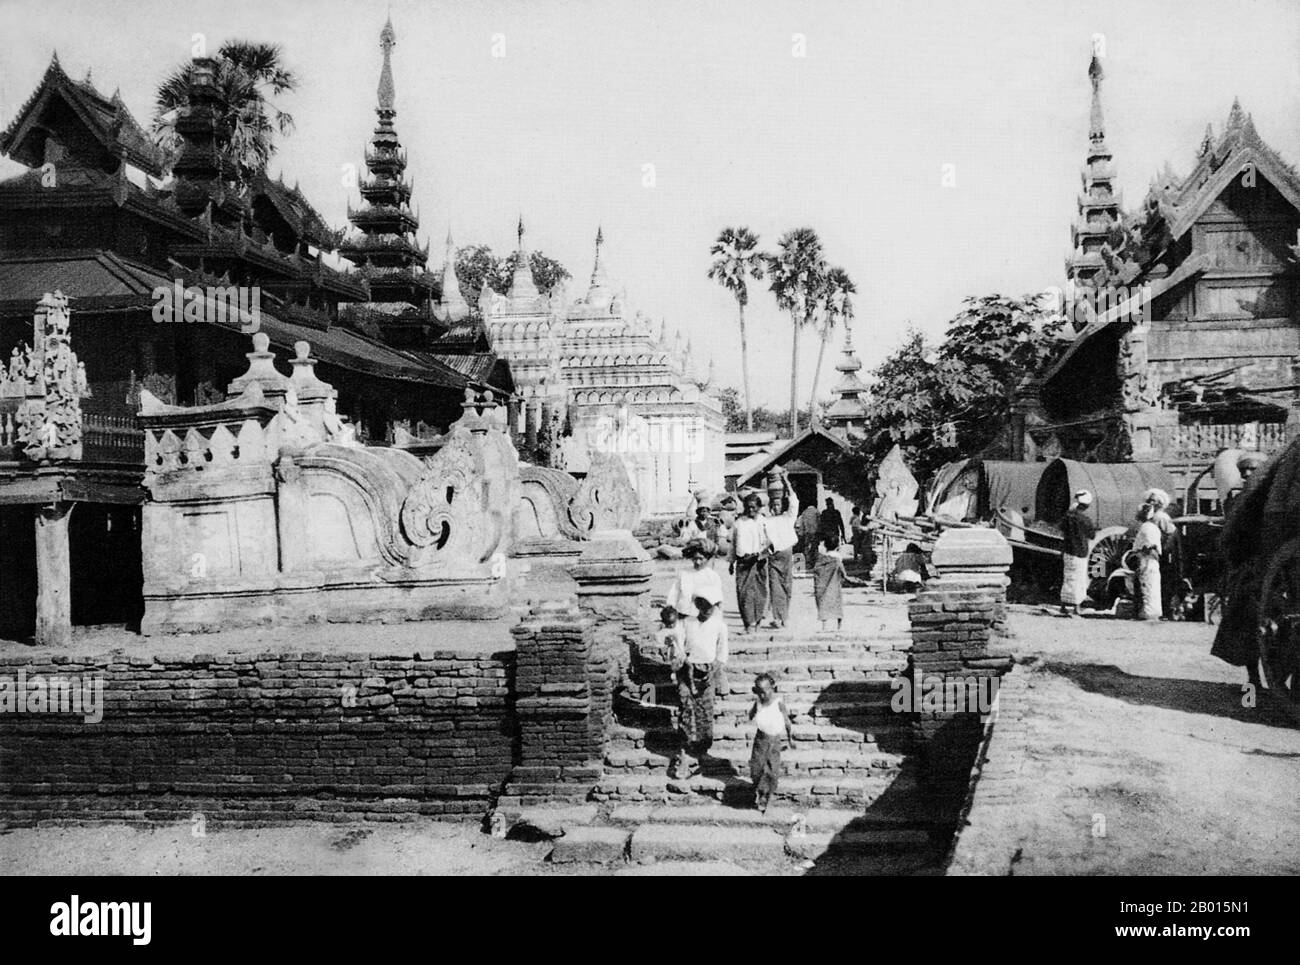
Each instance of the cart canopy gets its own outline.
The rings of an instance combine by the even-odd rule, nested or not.
[[[1171,494],[1175,492],[1175,482],[1162,464],[1153,462],[1137,463],[1085,463],[1059,458],[1046,464],[1037,487],[1035,503],[1035,519],[1056,526],[1069,510],[1075,492],[1081,489],[1088,490],[1093,496],[1091,511],[1094,522],[1099,528],[1111,526],[1130,526],[1148,488],[1158,487]]]
[[[986,521],[994,518],[998,509],[1006,508],[1030,517],[1034,511],[1038,484],[1047,462],[1019,462],[970,459],[945,465],[936,474],[930,511],[934,516],[967,521]]]

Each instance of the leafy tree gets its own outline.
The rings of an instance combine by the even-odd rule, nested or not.
[[[761,280],[765,270],[764,256],[757,249],[758,237],[746,227],[735,228],[727,227],[721,231],[710,252],[714,259],[708,272],[708,277],[717,281],[734,296],[737,301],[741,342],[745,421],[747,431],[754,431],[754,418],[751,400],[745,315],[745,308],[748,302],[748,279]]]
[[[728,386],[721,389],[718,393],[726,422],[725,431],[729,433],[752,432],[771,432],[780,437],[789,425],[789,413],[785,411],[775,411],[762,406],[748,408],[741,405],[740,392],[734,387]]]
[[[529,263],[534,283],[540,292],[547,295],[559,283],[571,277],[570,273],[557,261],[538,251],[531,251],[529,257]],[[498,261],[492,280],[493,290],[505,294],[508,290],[520,255],[516,250]]]
[[[280,45],[229,39],[217,52],[215,86],[217,96],[216,148],[231,163],[239,183],[245,184],[256,174],[264,170],[276,150],[275,135],[288,135],[294,128],[293,116],[276,106],[272,99],[298,89],[298,77],[284,65]],[[179,155],[182,141],[175,126],[181,110],[188,105],[191,64],[187,62],[173,69],[157,89],[152,132],[155,143],[163,153],[165,167],[170,168]]]
[[[831,333],[840,319],[849,324],[854,316],[851,295],[856,294],[856,288],[845,270],[839,267],[832,267],[823,274],[820,302],[821,310],[820,345],[810,394],[809,409],[810,422],[818,421],[815,417],[817,390],[827,345]]]
[[[799,228],[787,232],[779,239],[777,252],[766,257],[769,289],[774,295],[779,308],[790,313],[792,321],[790,428],[792,438],[798,436],[798,349],[801,330],[809,325],[815,314],[818,300],[823,289],[822,279],[825,269],[820,239],[812,228]]]
[[[837,462],[835,476],[862,481],[873,478],[880,461],[896,443],[916,476],[924,480],[947,461],[999,452],[1009,420],[1012,390],[1024,377],[1042,371],[1062,348],[1062,316],[1044,309],[1035,297],[1011,298],[994,295],[965,299],[963,310],[950,322],[943,341],[936,348],[929,345],[921,333],[910,327],[902,343],[872,373],[872,397],[864,438]]]
[[[516,251],[503,258],[496,257],[489,246],[482,244],[459,247],[456,256],[456,274],[468,301],[472,304],[477,302],[484,284],[488,283],[493,291],[503,294],[508,292],[519,255]],[[542,293],[548,293],[560,282],[571,277],[570,273],[557,261],[538,251],[532,251],[530,255],[530,266],[534,283]]]
[[[467,300],[471,304],[477,303],[485,281],[494,275],[496,266],[496,259],[489,246],[482,244],[462,246],[456,251],[455,273]]]

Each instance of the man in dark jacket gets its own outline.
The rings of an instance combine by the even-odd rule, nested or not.
[[[1090,508],[1093,498],[1091,492],[1080,490],[1075,493],[1073,505],[1064,518],[1061,525],[1064,542],[1062,560],[1061,615],[1071,617],[1079,616],[1079,605],[1086,599],[1089,582],[1088,559],[1096,529],[1090,515]]]
[[[823,538],[827,535],[834,534],[841,543],[847,540],[843,516],[835,507],[832,499],[828,497],[825,501],[825,509],[819,514],[818,536]]]

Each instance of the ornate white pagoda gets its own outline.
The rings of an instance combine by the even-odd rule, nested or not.
[[[572,433],[563,443],[563,466],[573,472],[586,472],[592,451],[615,452],[622,456],[648,516],[684,513],[694,492],[723,490],[724,420],[719,400],[711,393],[712,365],[700,367],[680,333],[669,339],[662,324],[656,334],[649,319],[629,307],[625,291],[610,279],[603,256],[604,232],[598,229],[594,265],[586,292],[572,299],[561,285],[548,294],[539,293],[532,278],[520,223],[518,265],[508,294],[500,296],[485,286],[479,306],[495,351],[510,361],[517,388],[525,401],[517,431],[547,432],[548,426],[566,421]]]

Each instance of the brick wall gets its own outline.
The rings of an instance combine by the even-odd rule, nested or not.
[[[967,793],[971,769],[985,730],[979,709],[981,697],[989,707],[1002,677],[1014,663],[1001,641],[1006,637],[1005,588],[942,578],[928,584],[908,606],[912,633],[911,678],[921,683],[921,691],[937,691],[943,697],[936,707],[923,704],[913,710],[913,728],[921,749],[921,773],[935,796],[946,806],[956,806]]]
[[[386,657],[369,654],[274,653],[155,658],[118,655],[94,657],[0,657],[0,675],[15,682],[21,670],[30,685],[34,676],[103,675],[103,718],[96,724],[68,714],[0,712],[0,820],[12,825],[47,818],[167,819],[201,812],[216,820],[264,817],[268,815],[395,818],[405,814],[481,815],[509,776],[517,742],[510,689],[515,654],[467,654],[443,651],[415,657]]]
[[[513,772],[507,794],[512,801],[565,797],[565,784],[574,798],[584,798],[592,783],[599,778],[612,704],[615,664],[596,644],[593,620],[568,603],[545,603],[533,608],[523,621],[511,630],[516,642],[516,713],[520,731],[519,762]]]

